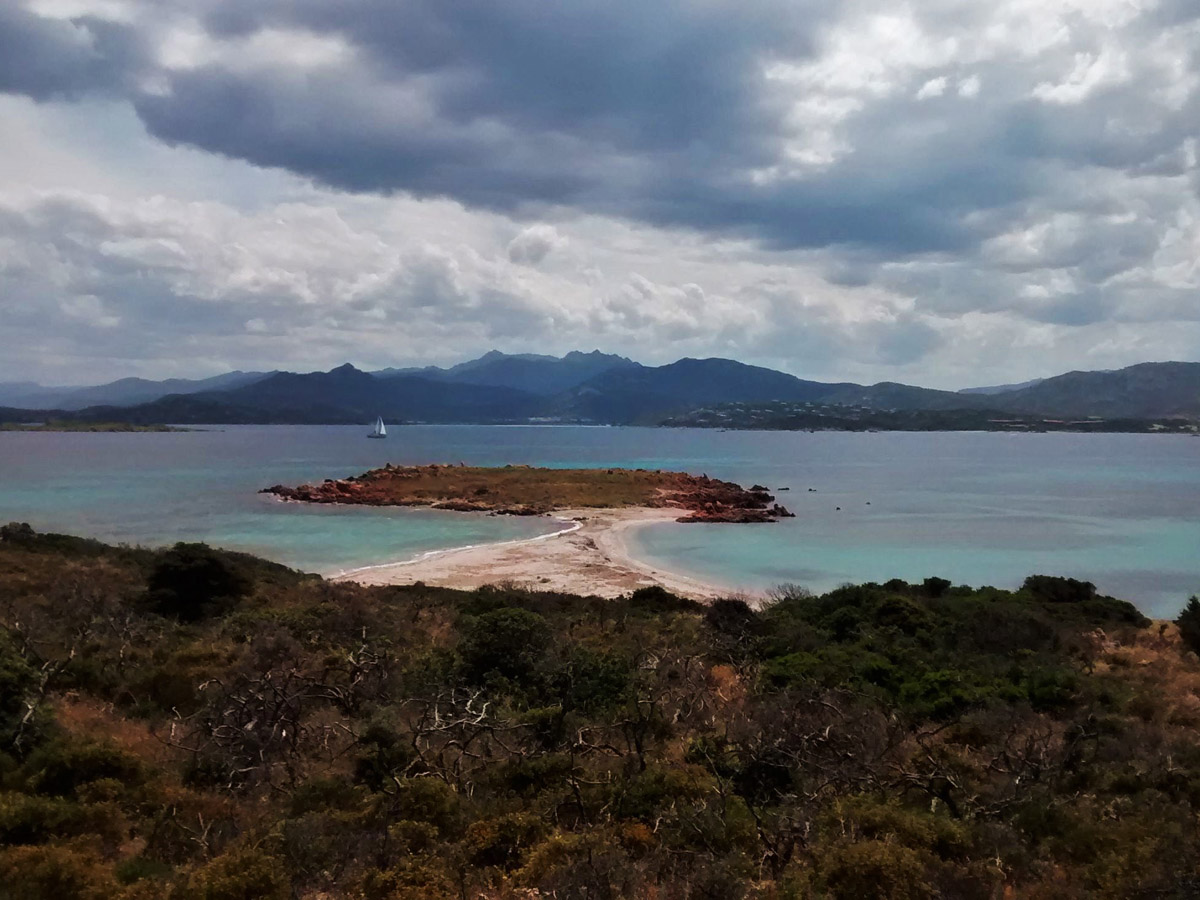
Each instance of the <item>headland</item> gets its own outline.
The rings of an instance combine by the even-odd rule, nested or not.
[[[544,515],[571,509],[646,509],[679,511],[675,521],[691,523],[769,523],[791,515],[765,488],[757,484],[748,489],[734,483],[685,473],[623,468],[559,469],[526,466],[482,467],[437,464],[400,467],[389,465],[355,476],[292,488],[277,484],[261,491],[291,501],[382,506],[425,506],[438,509],[506,515]]]
[[[388,465],[359,476],[292,488],[277,485],[262,491],[289,501],[384,506],[423,506],[438,509],[499,515],[553,515],[563,523],[563,529],[537,538],[433,552],[408,561],[361,568],[337,574],[336,578],[370,584],[424,583],[467,589],[491,583],[516,582],[533,588],[616,597],[655,583],[683,596],[704,599],[730,595],[730,586],[717,586],[664,570],[637,559],[629,551],[627,540],[632,528],[660,522],[707,523],[769,523],[792,515],[760,484],[749,488],[703,475],[636,469],[555,469],[524,466],[478,467],[439,465],[400,467]]]
[[[69,432],[92,433],[162,433],[196,431],[194,428],[184,428],[162,424],[136,424],[125,422],[91,422],[67,420],[50,420],[52,421],[27,423],[19,422],[0,422],[0,431],[17,432]]]

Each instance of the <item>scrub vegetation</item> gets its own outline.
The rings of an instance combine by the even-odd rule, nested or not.
[[[652,587],[615,601],[498,586],[475,591],[335,584],[245,555],[189,544],[154,552],[45,533],[13,524],[0,531],[0,897],[207,900],[522,898],[958,898],[1189,897],[1200,888],[1200,663],[1171,623],[1155,623],[1083,582],[1037,575],[1018,591],[956,587],[942,579],[847,586],[820,597],[786,586],[759,610],[734,597],[704,606]],[[1197,629],[1195,605],[1181,619],[1189,642]]]

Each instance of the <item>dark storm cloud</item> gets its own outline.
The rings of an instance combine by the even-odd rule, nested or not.
[[[1200,100],[1196,90],[1176,103],[1146,102],[1152,73],[1139,57],[1124,79],[1091,91],[1054,83],[1092,53],[1104,64],[1106,29],[1078,28],[1079,36],[1045,59],[1024,60],[1020,43],[972,61],[920,57],[846,89],[811,80],[773,85],[767,73],[772,65],[802,66],[818,57],[831,30],[861,9],[833,4],[776,0],[736,4],[614,0],[556,4],[533,0],[440,0],[329,2],[325,0],[199,0],[162,5],[210,44],[233,46],[272,31],[341,41],[346,58],[309,68],[243,48],[183,66],[149,63],[141,47],[156,40],[152,30],[85,19],[52,21],[14,7],[0,13],[0,89],[40,98],[99,90],[124,90],[151,133],[163,140],[298,173],[343,190],[449,197],[474,206],[510,212],[546,204],[759,240],[775,249],[852,244],[890,254],[967,250],[1021,216],[1025,203],[1047,190],[1063,167],[1179,167],[1181,142],[1194,131]],[[820,164],[789,170],[789,152],[826,126],[790,118],[796,104],[812,99],[851,110],[827,127],[838,131],[845,148]],[[1130,27],[1132,44],[1151,42],[1162,28],[1186,25],[1199,13],[1178,1]],[[965,43],[980,12],[941,10],[935,2],[912,13],[922,29],[950,28]],[[865,33],[860,55],[823,77],[834,83],[876,63]],[[940,74],[943,87],[922,100],[911,81]]]
[[[783,100],[763,90],[762,68],[774,58],[805,59],[827,6],[769,2],[739,7],[670,3],[649,10],[643,3],[590,3],[559,7],[536,3],[366,3],[213,4],[203,21],[213,39],[237,40],[271,28],[300,28],[344,38],[355,51],[349,65],[304,73],[302,77],[269,66],[236,70],[215,62],[189,69],[155,72],[165,89],[129,93],[148,130],[168,143],[191,145],[263,166],[284,168],[349,191],[405,191],[420,196],[447,196],[475,206],[509,211],[535,204],[558,204],[665,225],[744,234],[781,248],[855,242],[907,250],[958,247],[971,237],[954,223],[960,193],[1003,190],[996,178],[983,179],[972,156],[938,171],[898,180],[872,151],[815,179],[755,184],[747,173],[776,161],[782,142]],[[136,42],[118,26],[106,26],[116,38],[73,49],[67,38],[88,23],[44,20],[23,12],[3,28],[15,42],[29,43],[28,31],[40,21],[37,57],[54,63],[44,77],[11,78],[5,87],[34,96],[118,86],[144,67]],[[421,112],[406,111],[396,92],[409,92]]]
[[[523,1],[511,3],[220,4],[203,20],[214,34],[233,41],[270,27],[301,28],[344,38],[356,51],[356,60],[344,69],[307,73],[305,78],[228,71],[216,65],[170,74],[170,91],[137,99],[137,110],[152,132],[167,141],[190,144],[265,166],[282,166],[337,187],[357,191],[406,191],[419,195],[452,197],[472,205],[510,211],[530,204],[559,204],[664,223],[763,230],[790,244],[839,239],[804,222],[829,219],[817,200],[806,213],[753,188],[740,173],[749,167],[769,164],[778,152],[780,107],[761,91],[761,67],[774,53],[793,58],[807,53],[820,16],[807,4],[761,3],[742,7],[618,2],[551,5]],[[401,109],[409,100],[422,111]]]
[[[354,191],[404,190],[420,195],[453,197],[473,205],[505,209],[536,201],[561,202],[582,192],[591,181],[570,164],[581,156],[573,141],[549,134],[538,148],[518,136],[488,134],[485,129],[443,121],[409,122],[390,114],[386,107],[363,103],[362,96],[371,87],[314,75],[300,85],[268,76],[253,80],[214,67],[173,74],[169,95],[147,95],[136,100],[137,111],[153,134],[167,142],[188,144],[259,165],[283,167],[338,188]]]
[[[126,77],[140,64],[142,53],[140,40],[131,30],[123,26],[92,17],[81,17],[71,21],[44,18],[14,5],[0,5],[0,92],[19,93],[41,100],[63,97],[74,98],[87,93],[120,91],[127,86]]]
[[[535,133],[562,131],[580,138],[628,148],[680,148],[704,140],[708,152],[758,141],[771,116],[757,92],[758,63],[764,55],[798,56],[807,53],[824,4],[773,0],[735,5],[677,2],[647,4],[638,0],[584,0],[564,5],[531,0],[446,2],[422,0],[400,4],[386,0],[333,4],[308,0],[267,3],[221,3],[205,20],[218,33],[231,37],[282,24],[342,35],[369,54],[370,60],[386,78],[428,77],[441,116],[456,124],[489,117]]]

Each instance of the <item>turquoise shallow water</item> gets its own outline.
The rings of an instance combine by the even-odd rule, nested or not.
[[[316,507],[283,504],[256,493],[257,488],[354,474],[385,462],[623,466],[678,469],[791,490],[777,494],[798,518],[764,526],[653,525],[634,534],[635,551],[657,564],[751,591],[793,581],[819,591],[847,581],[925,578],[933,573],[962,583],[1015,586],[1032,571],[1094,580],[1102,590],[1133,600],[1152,615],[1173,615],[1200,583],[1200,440],[1180,436],[1034,434],[774,433],[622,428],[441,426],[399,426],[386,441],[367,441],[363,427],[245,426],[181,434],[0,434],[0,518],[117,541],[157,544],[196,539],[256,552],[302,568],[324,572],[406,558],[432,549],[532,536],[558,528],[554,520],[474,516],[430,511]]]
[[[431,550],[533,536],[563,527],[554,520],[455,514],[450,512],[289,504],[256,492],[276,483],[294,484],[356,474],[389,461],[407,460],[400,443],[363,440],[363,428],[280,427],[229,427],[222,431],[156,434],[0,434],[0,519],[28,521],[36,527],[98,537],[110,541],[158,545],[183,540],[198,540],[257,553],[303,569],[325,573],[412,557]]]

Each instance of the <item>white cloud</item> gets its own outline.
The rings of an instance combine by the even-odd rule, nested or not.
[[[944,384],[1022,379],[1063,369],[1200,355],[1200,212],[1196,122],[1200,121],[1200,12],[1182,4],[1103,0],[806,4],[755,0],[731,15],[706,5],[674,8],[651,22],[639,4],[586,4],[525,20],[517,6],[490,7],[487,29],[448,6],[343,4],[41,0],[0,10],[0,113],[6,124],[0,166],[0,376],[80,382],[128,374],[193,376],[220,368],[445,362],[486,349],[559,352],[592,345],[661,363],[682,355],[730,355],[811,376]]]
[[[1117,48],[1107,47],[1096,53],[1075,53],[1072,70],[1058,83],[1042,82],[1033,89],[1033,96],[1049,103],[1069,105],[1080,103],[1096,90],[1104,86],[1117,85],[1130,81],[1131,75],[1125,54]]]
[[[925,81],[915,95],[916,99],[922,100],[923,99],[939,97],[945,93],[947,86],[947,79],[944,75]]]
[[[562,248],[567,242],[551,224],[537,224],[524,229],[509,242],[507,249],[508,258],[514,262],[536,265],[542,262],[552,251]]]
[[[335,36],[323,36],[306,30],[266,28],[231,40],[215,40],[195,21],[178,24],[168,29],[159,39],[157,50],[158,62],[168,70],[187,70],[210,66],[218,66],[234,71],[269,70],[297,70],[304,72],[345,64],[353,58],[353,50],[346,41]]]

